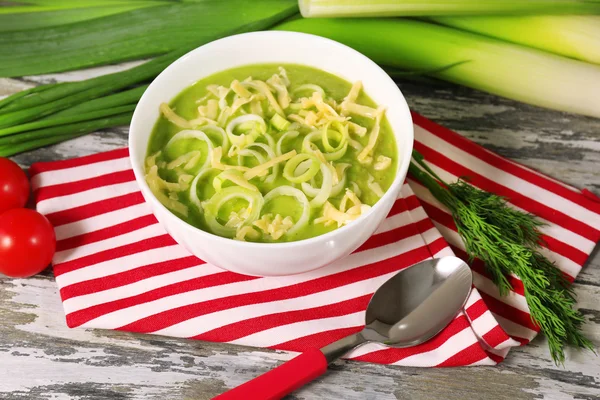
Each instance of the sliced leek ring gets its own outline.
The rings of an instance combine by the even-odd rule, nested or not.
[[[275,152],[272,147],[266,144],[262,143],[255,142],[245,147],[250,150],[253,147],[257,147],[263,150],[267,154],[267,158],[260,164],[264,164],[267,161],[274,159],[276,156]],[[275,164],[272,168],[272,172],[264,181],[268,183],[272,183],[276,180],[279,173],[279,164]],[[263,135],[269,139],[270,135]]]
[[[313,178],[319,171],[321,162],[311,153],[300,153],[286,162],[283,172],[283,177],[293,183],[299,183],[306,182]],[[298,167],[302,164],[304,164],[304,171],[301,171]],[[308,164],[308,168],[306,168],[306,164]]]
[[[286,232],[286,235],[293,234],[307,225],[309,221],[311,205],[309,201],[303,192],[291,186],[284,185],[276,188],[267,193],[264,198],[264,202],[265,204],[277,196],[287,196],[294,197],[302,205],[303,209],[301,216],[297,222]]]
[[[310,189],[315,189],[305,181],[301,185],[303,192],[312,197],[310,193],[315,193],[314,198],[310,202],[311,207],[316,208],[320,207],[328,200],[331,195],[333,187],[332,180],[332,173],[325,163],[320,163],[320,170],[323,176],[323,181],[320,189],[316,193]]]
[[[208,135],[212,132],[218,133],[221,137],[221,143],[216,143],[214,147],[218,146],[222,147],[224,152],[227,152],[230,146],[229,140],[227,135],[224,129],[216,125],[212,124],[209,125],[206,125],[202,126],[202,131]]]
[[[327,124],[322,128],[322,140],[323,146],[326,151],[330,153],[335,152],[343,148],[348,138],[348,131],[347,126],[335,121]],[[336,147],[332,147],[330,140],[331,136],[337,136],[338,144]],[[334,129],[330,129],[330,125]]]
[[[263,118],[254,114],[247,114],[235,118],[227,124],[225,131],[231,143],[239,148],[242,148],[255,141],[257,137],[265,133],[267,128]],[[255,126],[252,129],[240,134],[234,134],[235,128],[249,122],[255,122]]]
[[[347,180],[347,176],[345,170],[351,165],[344,163],[342,164],[337,164],[335,168],[338,175],[342,176],[338,183],[333,186],[329,198],[334,197],[341,193],[346,186]],[[310,184],[304,185],[302,187],[303,190],[308,196],[313,197],[317,196],[320,189],[314,187],[315,183],[314,178],[310,180]],[[358,187],[354,181],[350,183]]]
[[[217,169],[211,168],[205,168],[200,171],[193,180],[190,186],[190,190],[189,197],[191,202],[197,207],[200,212],[203,212],[203,208],[202,203],[198,196],[197,192],[197,188],[198,182],[206,176],[213,171],[218,171]]]
[[[291,93],[292,95],[303,92],[308,91],[312,93],[314,92],[318,92],[322,95],[326,94],[325,93],[324,89],[320,86],[315,84],[302,84],[304,85],[300,85],[292,90]]]
[[[175,142],[179,140],[188,139],[196,139],[204,141],[207,145],[208,151],[204,163],[199,170],[201,170],[207,167],[210,162],[210,155],[213,149],[213,145],[210,139],[203,131],[197,130],[182,130],[176,134],[169,140],[165,146],[165,150],[166,149]]]
[[[321,131],[314,131],[305,136],[302,144],[302,148],[303,152],[312,153],[320,149],[312,142],[314,142],[320,139],[322,140],[323,134]],[[322,152],[325,159],[329,161],[333,161],[338,160],[344,156],[347,150],[348,146],[348,141],[344,140],[341,146],[342,147],[338,146],[337,150],[330,152]],[[329,130],[326,132],[334,132],[336,131]]]
[[[204,203],[204,214],[206,222],[211,231],[216,234],[222,236],[232,238],[236,235],[236,228],[226,226],[220,223],[217,218],[219,209],[226,203],[232,199],[239,198],[246,200],[250,209],[247,217],[243,221],[242,225],[249,225],[259,217],[264,204],[264,199],[260,192],[251,190],[238,186],[232,186],[223,189],[211,197],[208,201]]]
[[[212,183],[215,190],[218,193],[222,191],[222,185],[224,181],[228,180],[232,182],[241,187],[254,191],[259,192],[258,188],[250,183],[243,177],[243,172],[236,170],[230,170],[232,169],[223,171],[214,178]]]
[[[282,135],[277,142],[276,147],[276,154],[279,156],[283,154],[282,148],[283,144],[284,141],[288,138],[295,138],[299,136],[299,132],[296,130],[289,130]]]

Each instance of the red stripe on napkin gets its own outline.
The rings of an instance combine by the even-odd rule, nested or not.
[[[63,287],[60,291],[61,296],[63,300],[116,288],[154,277],[164,274],[202,265],[204,262],[191,255],[183,258],[175,259],[160,263],[152,264],[122,273],[89,280]]]
[[[129,153],[127,148],[123,148],[82,157],[72,159],[48,162],[42,162],[33,164],[29,171],[31,178],[41,173],[46,172],[60,170],[66,170],[77,167],[90,165],[122,158],[128,157]]]
[[[364,311],[371,295],[382,283],[399,270],[431,257],[452,254],[451,246],[460,257],[466,258],[462,241],[448,212],[416,181],[404,186],[382,229],[347,258],[324,268],[295,276],[272,278],[249,277],[221,270],[194,257],[171,239],[157,222],[136,187],[126,148],[71,160],[34,164],[30,171],[38,210],[46,215],[56,227],[57,245],[54,267],[68,325],[151,333],[203,340],[296,351],[322,346],[359,330],[364,320]],[[545,253],[570,277],[575,277],[600,238],[600,205],[593,197],[497,155],[415,113],[415,146],[440,176],[450,181],[467,174],[472,184],[507,197],[511,204],[542,217],[549,225],[544,229]],[[379,345],[366,345],[347,355],[351,359],[380,363],[417,366],[452,366],[494,364],[503,360],[508,348],[527,343],[536,335],[537,328],[530,318],[521,281],[511,276],[514,291],[508,296],[501,297],[478,260],[472,263],[475,286],[464,312],[436,337],[426,343],[406,349],[392,349]]]
[[[74,194],[101,187],[106,186],[133,181],[135,178],[132,170],[125,170],[84,180],[51,186],[42,191],[36,191],[34,195],[36,203],[47,199]]]
[[[80,246],[97,242],[119,236],[158,223],[154,215],[151,214],[136,218],[130,221],[103,229],[57,241],[56,251],[62,251],[76,248]]]
[[[191,338],[192,339],[219,342],[227,342],[241,339],[251,334],[287,324],[330,317],[341,316],[348,314],[348,312],[358,312],[366,308],[372,295],[365,295],[360,297],[324,306],[273,314],[249,319],[230,324],[204,333]]]
[[[77,207],[63,210],[47,214],[46,216],[55,227],[66,224],[87,219],[96,216],[108,213],[109,212],[119,210],[129,206],[144,203],[144,200],[141,192],[137,192],[116,197],[106,200],[91,203]]]

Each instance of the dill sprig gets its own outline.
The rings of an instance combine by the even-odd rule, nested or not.
[[[538,326],[547,339],[551,356],[556,364],[563,364],[565,359],[564,349],[568,345],[594,351],[593,343],[583,335],[581,329],[585,320],[581,312],[575,309],[576,303],[575,295],[569,282],[558,268],[539,251],[543,242],[539,228],[544,224],[533,215],[515,209],[509,206],[505,198],[479,189],[461,179],[453,183],[445,183],[424,161],[424,156],[413,150],[413,158],[409,170],[414,177],[430,190],[434,197],[449,209],[455,222],[459,234],[464,242],[466,251],[471,260],[477,258],[484,262],[486,270],[502,295],[508,294],[512,287],[508,277],[513,274],[519,277],[523,283],[525,296],[533,322]]]

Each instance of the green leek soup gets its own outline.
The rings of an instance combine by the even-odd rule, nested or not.
[[[351,83],[321,70],[305,66],[268,64],[246,66],[221,72],[201,80],[179,94],[171,103],[160,105],[161,115],[155,126],[150,139],[145,164],[146,180],[157,199],[181,219],[207,232],[233,239],[258,242],[288,242],[314,237],[351,223],[369,210],[392,184],[397,170],[398,156],[394,135],[385,116],[385,105],[377,105],[363,92],[361,82]]]

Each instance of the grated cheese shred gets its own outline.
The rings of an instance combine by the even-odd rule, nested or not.
[[[322,216],[314,220],[314,224],[323,223],[326,227],[337,223],[337,228],[349,223],[357,219],[362,215],[370,210],[370,206],[361,203],[357,195],[349,189],[346,189],[346,192],[340,203],[340,208],[338,209],[329,202],[325,203]],[[346,210],[347,205],[349,201],[354,205]]]
[[[253,240],[259,239],[260,235],[255,229],[250,226],[243,226],[236,230],[236,235],[234,239],[237,240],[242,241],[246,241],[247,237]]]
[[[176,159],[168,163],[166,167],[168,170],[172,170],[184,164],[186,165],[182,168],[185,170],[193,168],[199,160],[201,156],[201,151],[195,150],[180,156]]]
[[[384,194],[384,192],[379,184],[380,183],[375,182],[375,181],[374,177],[370,174],[369,173],[367,185],[378,197],[382,197]]]
[[[374,149],[377,142],[380,131],[380,124],[385,112],[385,108],[380,107],[377,109],[377,113],[375,123],[369,135],[369,139],[367,145],[359,154],[357,158],[359,162],[364,163],[369,163],[373,160],[368,161],[368,157],[370,157]]]
[[[175,111],[169,107],[168,103],[162,103],[160,106],[160,111],[164,116],[168,120],[175,125],[185,129],[189,129],[193,127],[191,123],[182,117],[175,113]]]
[[[281,107],[273,95],[269,87],[265,82],[257,80],[253,80],[245,83],[245,85],[253,88],[266,97],[267,100],[276,113],[281,115],[282,117],[286,117]]]
[[[276,214],[274,218],[272,214],[264,214],[261,218],[253,222],[253,225],[257,227],[262,230],[265,234],[269,235],[273,240],[277,240],[283,236],[294,224],[294,222],[290,216],[283,217],[279,214]]]
[[[219,110],[218,100],[213,99],[208,100],[206,105],[198,106],[198,113],[200,118],[208,119],[213,121],[217,119]]]
[[[237,228],[241,227],[246,220],[247,220],[251,213],[252,209],[251,204],[246,208],[241,208],[238,212],[232,211],[227,222],[226,222],[225,226],[233,228]]]
[[[249,180],[257,176],[262,176],[267,174],[268,169],[274,166],[279,163],[287,160],[291,158],[297,154],[296,150],[292,150],[292,151],[276,157],[262,164],[252,168],[248,170],[244,173],[244,178]]]
[[[221,180],[228,180],[237,185],[248,189],[254,191],[259,192],[258,188],[250,183],[242,176],[239,172],[235,173],[227,173],[235,170],[228,170],[221,174],[220,173]],[[221,184],[219,183],[216,188],[218,193]]]
[[[242,171],[248,171],[249,169],[248,167],[233,165],[223,164],[221,161],[223,151],[222,147],[216,147],[211,151],[210,155],[210,159],[211,167],[217,169],[221,170],[225,170],[232,169]]]
[[[291,98],[289,94],[285,83],[282,79],[280,75],[276,74],[269,78],[266,82],[274,88],[277,94],[277,101],[282,109],[287,109],[291,101]]]
[[[377,155],[376,161],[374,165],[374,169],[379,171],[384,170],[390,167],[391,165],[392,159],[389,157],[383,155],[379,155],[378,157]]]
[[[236,94],[242,98],[248,98],[252,96],[251,92],[246,89],[238,80],[234,80],[231,84],[231,88]]]

